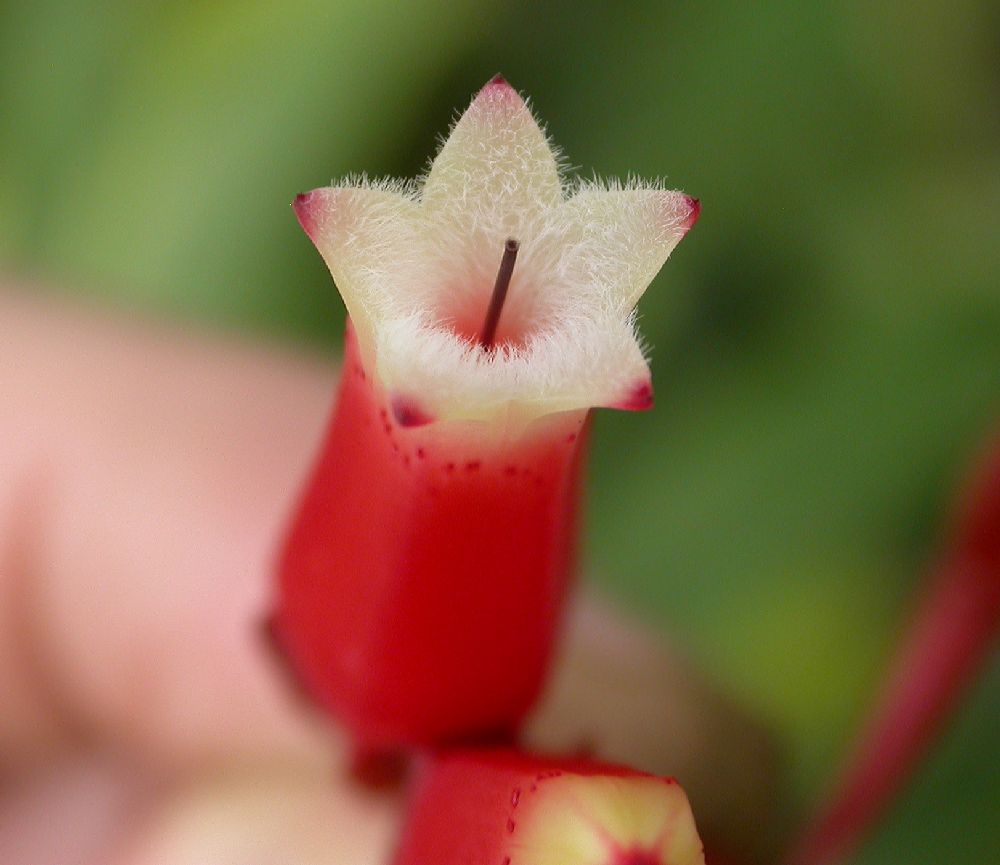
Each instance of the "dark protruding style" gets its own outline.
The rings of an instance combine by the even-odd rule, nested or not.
[[[499,268],[483,328],[478,341],[483,348],[488,350],[493,347],[501,313],[503,309],[519,248],[519,244],[517,240],[510,238],[505,242],[503,255]]]

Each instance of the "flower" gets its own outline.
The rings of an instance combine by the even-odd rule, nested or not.
[[[400,405],[419,406],[419,417],[524,422],[548,413],[602,406],[633,409],[651,406],[650,374],[635,327],[634,306],[676,245],[696,221],[700,204],[688,195],[637,181],[623,184],[564,180],[558,156],[519,94],[499,75],[483,87],[454,127],[421,183],[356,181],[299,195],[294,205],[299,220],[329,266],[353,322],[365,367],[373,370]],[[483,346],[479,340],[507,242],[515,242],[516,259],[493,346]]]
[[[634,303],[699,213],[696,200],[643,184],[564,183],[556,155],[522,98],[500,77],[483,87],[455,126],[421,184],[362,182],[312,191],[295,199],[295,213],[331,268],[350,315],[345,367],[329,431],[289,532],[279,567],[274,633],[306,691],[351,729],[362,774],[385,763],[384,756],[417,746],[511,738],[541,693],[574,577],[588,414],[592,406],[648,408],[652,397],[649,373],[635,330]]]

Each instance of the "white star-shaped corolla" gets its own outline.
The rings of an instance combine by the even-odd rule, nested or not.
[[[459,419],[523,423],[547,414],[596,407],[647,408],[652,400],[649,370],[636,329],[634,305],[698,215],[699,203],[688,195],[635,181],[624,184],[564,180],[557,156],[522,97],[499,76],[482,88],[453,128],[422,182],[358,182],[318,189],[299,196],[293,205],[301,224],[325,259],[346,305],[365,365],[391,398],[404,400],[428,420]],[[507,264],[514,264],[494,336],[484,340],[483,328],[506,253]]]

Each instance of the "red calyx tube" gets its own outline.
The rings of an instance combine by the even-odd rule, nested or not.
[[[394,401],[364,368],[350,327],[337,404],[321,453],[293,522],[280,560],[278,597],[272,623],[273,634],[306,692],[351,728],[360,755],[386,753],[412,745],[509,739],[538,695],[546,675],[573,572],[587,412],[573,412],[541,418],[514,439],[500,442],[494,429],[484,423],[430,420],[417,406]]]

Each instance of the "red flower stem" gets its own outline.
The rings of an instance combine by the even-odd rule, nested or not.
[[[931,577],[893,660],[877,705],[834,792],[807,827],[785,861],[787,865],[828,865],[844,861],[862,840],[924,756],[988,658],[1000,626],[1000,450],[998,446],[984,464],[962,509],[954,542],[944,562]]]

